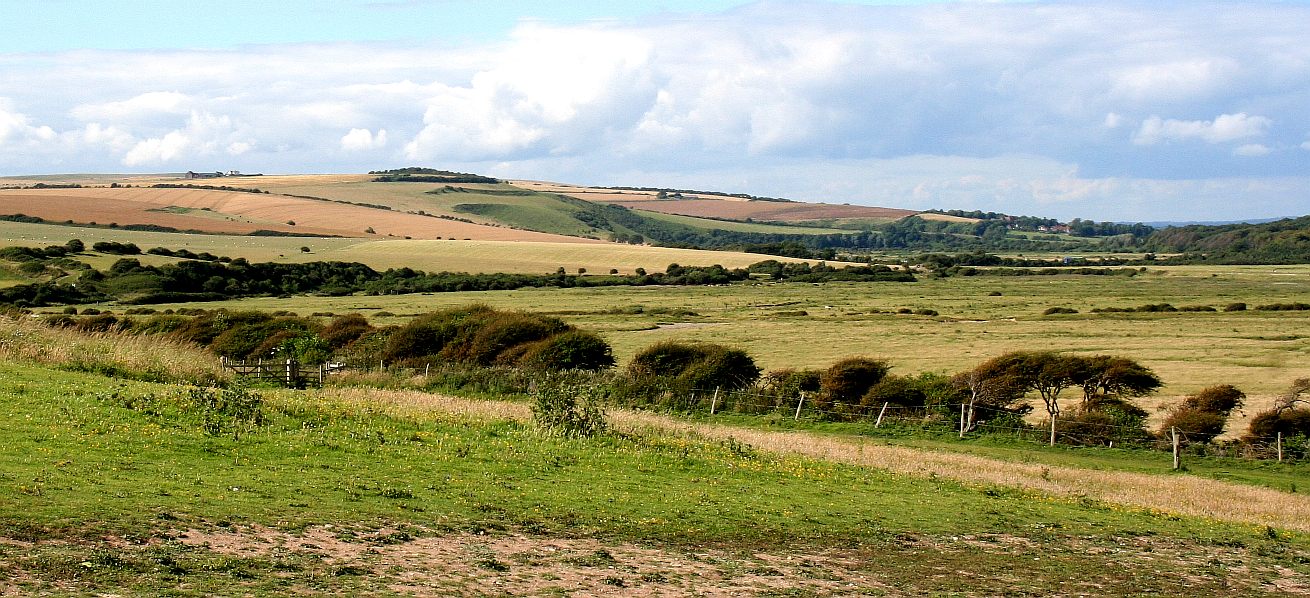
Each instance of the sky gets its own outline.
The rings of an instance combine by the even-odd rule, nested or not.
[[[1119,221],[1237,220],[1310,214],[1310,14],[1310,2],[1012,2],[703,0],[597,1],[348,0],[328,2],[0,0],[0,176],[65,173],[140,173],[216,170],[273,173],[351,172],[417,166],[580,184],[673,187],[913,209],[977,209],[1038,216]]]

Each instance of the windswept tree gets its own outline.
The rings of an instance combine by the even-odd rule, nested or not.
[[[969,370],[956,374],[951,381],[953,386],[964,399],[966,408],[965,432],[972,430],[977,426],[977,411],[979,407],[1000,409],[1007,408],[1022,400],[1028,389],[1024,382],[1015,373],[1010,366],[1013,354],[990,359]]]
[[[1074,382],[1082,387],[1084,404],[1090,404],[1099,396],[1124,398],[1148,396],[1158,390],[1163,384],[1160,378],[1150,369],[1129,358],[1106,355],[1099,355],[1088,357],[1076,358],[1079,362],[1074,371]]]
[[[1273,409],[1258,414],[1251,419],[1246,440],[1267,442],[1273,440],[1280,433],[1284,436],[1305,435],[1310,436],[1310,378],[1296,379],[1288,390],[1276,402]]]
[[[1194,395],[1188,396],[1178,405],[1173,408],[1162,424],[1161,434],[1167,434],[1173,428],[1177,428],[1189,441],[1201,443],[1209,442],[1223,433],[1228,418],[1232,411],[1241,407],[1247,396],[1240,390],[1230,385],[1220,385],[1206,388]]]
[[[1115,369],[1105,365],[1097,366],[1091,364],[1092,359],[1051,351],[1016,351],[999,356],[987,363],[986,371],[991,373],[982,380],[993,379],[992,384],[998,384],[996,392],[1007,388],[1022,389],[1023,393],[1035,392],[1040,396],[1051,421],[1051,445],[1055,442],[1055,423],[1061,412],[1060,397],[1064,390],[1073,387],[1083,387],[1085,395],[1089,386],[1094,397],[1098,388],[1126,388],[1124,381],[1113,376],[1094,376],[1098,370]],[[1115,363],[1115,358],[1097,361],[1104,363]],[[1120,364],[1117,368],[1121,370],[1126,369]]]

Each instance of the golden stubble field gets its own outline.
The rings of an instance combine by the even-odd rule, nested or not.
[[[605,274],[614,268],[627,275],[641,267],[651,272],[662,271],[670,264],[705,266],[717,264],[730,268],[743,267],[773,257],[759,254],[682,249],[609,243],[596,243],[470,240],[430,240],[280,237],[186,234],[75,227],[0,221],[0,246],[20,245],[27,246],[61,245],[74,238],[81,239],[89,246],[98,241],[133,242],[143,250],[158,247],[204,252],[259,262],[292,262],[335,261],[360,262],[379,270],[404,267],[427,271],[532,273],[539,274],[552,273],[562,266],[571,274],[582,268],[593,274]],[[121,256],[92,255],[81,258],[99,269],[107,268]],[[178,261],[173,258],[149,255],[133,256],[146,264],[157,265]],[[781,261],[804,261],[788,258],[775,258]]]

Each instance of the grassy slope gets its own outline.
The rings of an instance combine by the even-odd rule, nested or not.
[[[748,552],[779,550],[784,543],[804,556],[842,549],[855,556],[839,565],[912,594],[950,592],[1167,592],[1175,596],[1252,592],[1274,581],[1307,574],[1303,541],[1280,533],[1274,540],[1255,529],[1157,515],[1085,501],[1054,500],[996,487],[980,487],[764,453],[730,442],[714,443],[650,434],[583,441],[544,436],[521,422],[448,415],[428,407],[389,408],[359,396],[267,394],[268,424],[234,439],[230,432],[210,437],[199,430],[199,419],[168,406],[175,389],[0,361],[0,433],[8,450],[0,454],[0,530],[11,539],[45,538],[38,546],[0,544],[0,567],[28,589],[60,587],[70,590],[278,593],[315,586],[314,578],[335,571],[301,554],[285,553],[279,558],[229,557],[178,543],[177,530],[232,529],[257,524],[295,532],[326,523],[357,531],[408,525],[419,534],[446,534],[458,530],[505,530],[541,538],[585,536],[700,552],[715,546]],[[395,574],[377,571],[334,581],[334,586],[362,590]],[[124,407],[126,397],[162,396],[156,409]],[[105,534],[151,541],[145,549],[100,541]],[[1162,548],[1149,556],[1121,552],[1124,543]],[[1227,566],[1247,566],[1240,579],[1230,578]],[[968,575],[935,575],[937,566]]]

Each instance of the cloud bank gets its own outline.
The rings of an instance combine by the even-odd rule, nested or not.
[[[1125,3],[932,4],[912,8],[765,1],[711,17],[559,25],[525,22],[500,43],[472,46],[377,43],[251,46],[225,50],[84,51],[0,55],[0,173],[233,170],[268,172],[355,171],[423,164],[495,175],[599,184],[691,186],[803,199],[919,208],[974,208],[1100,220],[1221,219],[1310,213],[1310,47],[1298,41],[1310,26],[1310,8],[1281,3],[1172,3],[1162,7]]]

